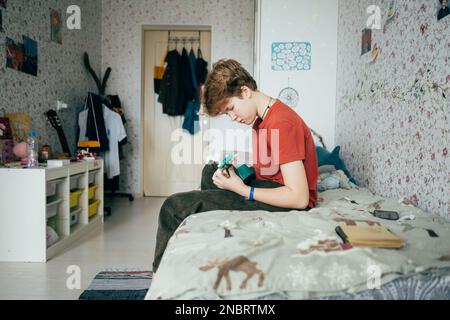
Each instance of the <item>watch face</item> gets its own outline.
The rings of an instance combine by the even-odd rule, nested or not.
[[[293,108],[297,107],[299,100],[299,95],[297,91],[293,88],[289,87],[282,89],[279,95],[279,99],[284,103],[292,108]]]

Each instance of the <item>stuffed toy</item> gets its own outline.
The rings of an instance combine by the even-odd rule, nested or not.
[[[16,144],[13,149],[13,153],[16,157],[21,159],[21,163],[26,163],[27,161],[27,144],[26,142],[22,142],[17,144]]]

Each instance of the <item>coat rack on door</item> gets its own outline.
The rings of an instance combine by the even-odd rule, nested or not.
[[[168,44],[175,43],[175,44],[182,43],[183,43],[184,46],[187,42],[191,43],[191,47],[193,44],[194,43],[198,43],[200,48],[201,45],[201,34],[199,30],[198,33],[198,37],[192,37],[194,36],[186,37],[184,36],[180,37],[177,36],[173,37],[171,35],[171,31],[168,31]]]

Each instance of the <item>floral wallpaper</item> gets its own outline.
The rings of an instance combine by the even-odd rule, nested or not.
[[[337,105],[336,120],[336,143],[342,146],[342,158],[359,183],[377,194],[390,197],[407,197],[424,210],[450,219],[450,38],[450,15],[438,22],[436,16],[437,9],[436,1],[414,0],[399,0],[396,15],[386,23],[387,0],[339,0]],[[369,60],[370,53],[361,56],[361,33],[369,17],[365,9],[374,4],[381,9],[382,20],[381,29],[372,31],[372,44],[380,48],[380,54],[374,63]]]
[[[223,57],[238,59],[248,70],[253,70],[254,6],[254,0],[132,0],[102,0],[102,69],[112,68],[111,78],[108,84],[107,92],[119,94],[124,106],[125,114],[128,122],[126,128],[129,142],[125,148],[126,160],[122,161],[120,189],[128,192],[141,193],[141,162],[140,158],[141,120],[141,51],[142,27],[146,25],[168,25],[211,26],[212,30],[212,60],[207,63],[211,63]]]
[[[7,2],[7,9],[1,8],[3,12],[3,27],[5,32],[0,32],[0,114],[20,112],[29,114],[32,119],[32,126],[37,132],[40,145],[49,144],[54,152],[62,152],[56,131],[47,123],[44,112],[50,109],[56,109],[57,99],[68,104],[68,109],[59,112],[70,147],[75,151],[76,147],[77,114],[81,110],[84,98],[89,90],[96,90],[94,82],[85,70],[82,59],[83,52],[87,51],[90,55],[94,70],[100,70],[101,64],[101,49],[99,45],[101,38],[101,2],[89,0],[49,0],[45,1],[14,0]],[[22,35],[26,35],[36,41],[38,46],[38,73],[37,77],[14,70],[6,67],[6,60],[4,43],[6,36],[22,43]],[[63,26],[62,31],[62,45],[51,41],[50,22],[50,8],[55,9],[61,12]],[[69,16],[66,12],[68,5],[77,4],[81,10],[81,30],[67,30],[66,21]]]

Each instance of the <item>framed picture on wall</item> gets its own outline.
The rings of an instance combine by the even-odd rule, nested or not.
[[[22,71],[23,70],[24,58],[24,51],[23,44],[20,43],[16,43],[13,39],[7,37],[6,40],[6,64],[7,68],[10,68],[18,71]]]
[[[56,42],[60,44],[62,44],[62,38],[61,29],[62,31],[61,24],[61,13],[58,11],[51,9],[50,10],[50,19],[51,37],[51,41]]]
[[[24,60],[23,68],[22,71],[28,74],[35,76],[37,76],[38,64],[38,51],[37,42],[34,40],[26,36],[23,36]]]
[[[363,55],[371,51],[372,47],[372,30],[368,28],[364,28],[362,32],[362,38],[361,51],[361,55]]]
[[[436,0],[437,2],[437,19],[440,20],[450,15],[450,11],[449,4],[450,6],[449,0]]]
[[[312,57],[312,47],[310,42],[272,42],[271,60],[272,70],[275,71],[310,71],[312,64],[311,65]]]

